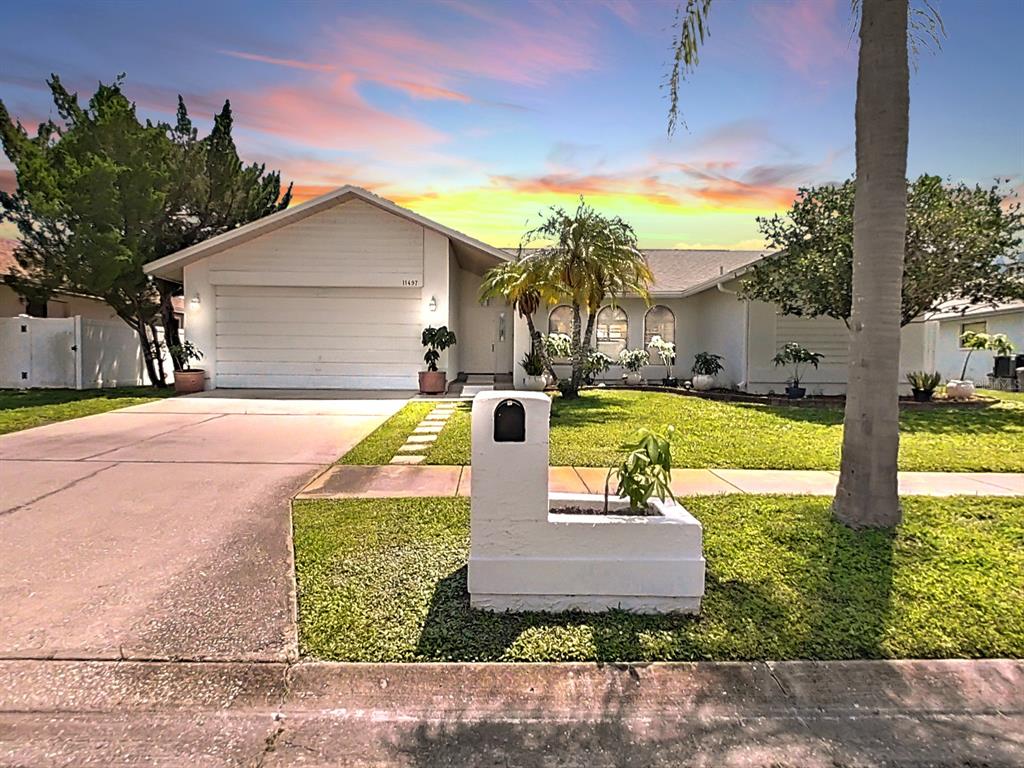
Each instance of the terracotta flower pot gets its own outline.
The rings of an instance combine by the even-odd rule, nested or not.
[[[174,389],[177,394],[191,394],[203,391],[205,387],[205,371],[202,369],[188,369],[190,370],[174,371]]]
[[[446,371],[421,371],[419,374],[419,389],[421,394],[444,394],[447,388]]]

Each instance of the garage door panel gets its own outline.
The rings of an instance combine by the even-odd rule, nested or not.
[[[227,387],[414,388],[422,360],[419,290],[407,289],[216,286],[217,385]]]

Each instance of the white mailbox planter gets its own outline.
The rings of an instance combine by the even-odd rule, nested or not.
[[[472,606],[497,611],[600,611],[616,608],[643,613],[698,612],[704,589],[705,563],[702,552],[701,524],[678,503],[653,501],[656,516],[602,515],[604,498],[600,495],[548,494],[548,473],[550,399],[542,393],[516,392],[482,392],[474,398],[472,420],[471,548],[468,578]],[[551,514],[549,509],[564,507],[593,509],[595,514]],[[609,510],[629,508],[627,500],[611,499]]]

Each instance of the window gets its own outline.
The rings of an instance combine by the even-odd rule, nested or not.
[[[659,336],[666,342],[675,343],[675,322],[674,315],[668,307],[661,305],[657,305],[650,308],[645,316],[644,345],[645,350],[655,336]]]
[[[620,352],[628,347],[628,319],[624,310],[620,307],[606,306],[599,311],[596,321],[596,333],[597,349],[613,358],[617,358]]]
[[[960,324],[960,332],[958,336],[958,346],[959,344],[959,340],[966,332],[983,333],[987,333],[987,321],[976,321],[972,322],[965,322]]]
[[[571,307],[565,305],[561,305],[554,308],[549,315],[548,329],[548,333],[558,333],[567,335],[571,335],[572,329],[572,322],[573,316]]]

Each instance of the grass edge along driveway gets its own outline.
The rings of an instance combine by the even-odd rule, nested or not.
[[[161,389],[139,386],[91,390],[45,389],[18,390],[0,389],[0,435],[44,425],[97,414],[154,401],[175,395],[172,387]]]
[[[619,455],[621,444],[640,426],[659,428],[666,423],[677,426],[673,455],[676,468],[711,468],[835,470],[839,468],[843,409],[732,403],[660,393],[609,389],[585,390],[578,401],[552,400],[550,464],[559,465],[610,467]],[[991,407],[974,409],[944,408],[904,411],[901,415],[900,469],[907,471],[1024,471],[1024,395],[988,392],[1002,399]],[[347,464],[386,464],[432,405],[413,401],[340,460]],[[425,464],[468,464],[470,453],[470,404],[462,402],[425,456]]]
[[[896,532],[851,530],[832,520],[827,497],[737,496],[689,497],[682,502],[704,523],[707,586],[701,616],[640,616],[618,611],[596,614],[498,614],[470,609],[466,585],[469,524],[467,499],[370,499],[295,502],[294,515],[300,644],[304,655],[327,660],[375,662],[444,661],[600,661],[1024,657],[1024,499],[965,497],[904,499],[905,522]]]

